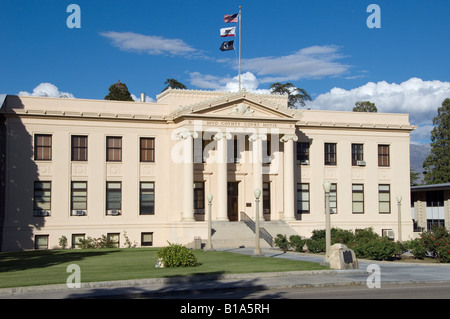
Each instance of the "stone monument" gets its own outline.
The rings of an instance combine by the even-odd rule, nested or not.
[[[331,269],[343,270],[354,269],[358,269],[359,267],[354,251],[349,249],[346,245],[342,244],[335,244],[330,247],[329,260],[329,264]]]

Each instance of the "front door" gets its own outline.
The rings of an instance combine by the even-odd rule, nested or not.
[[[228,194],[227,208],[228,212],[228,217],[229,221],[237,221],[239,220],[238,213],[238,186],[239,182],[228,182],[227,192]]]

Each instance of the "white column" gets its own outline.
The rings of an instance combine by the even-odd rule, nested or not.
[[[185,131],[178,134],[178,138],[184,140],[183,143],[183,192],[182,196],[183,198],[183,202],[182,221],[195,221],[194,216],[194,210],[193,206],[194,200],[194,187],[193,189],[194,181],[193,174],[194,174],[193,151],[193,138],[197,137],[197,132]]]
[[[284,163],[283,167],[284,175],[284,191],[283,189],[284,197],[284,220],[287,221],[295,220],[295,192],[296,190],[294,180],[294,141],[298,141],[298,137],[294,134],[286,134],[279,140],[284,143]]]
[[[259,133],[255,133],[250,136],[248,140],[252,142],[252,152],[253,174],[253,190],[258,189],[263,193],[262,162],[262,141],[267,139],[266,134]],[[263,200],[259,200],[259,218],[263,220]],[[255,220],[256,220],[256,216],[253,216]]]
[[[217,154],[216,158],[217,164],[217,199],[216,203],[217,211],[217,220],[228,221],[228,212],[227,203],[228,203],[227,196],[228,198],[227,191],[227,139],[231,138],[231,133],[223,133],[219,132],[213,137],[217,142]]]

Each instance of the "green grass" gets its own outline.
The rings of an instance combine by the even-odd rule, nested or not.
[[[66,272],[68,264],[77,264],[81,270],[81,282],[107,281],[178,276],[191,276],[203,274],[216,274],[262,272],[294,271],[327,269],[329,268],[316,263],[268,257],[260,257],[256,258],[246,255],[225,252],[196,250],[194,252],[201,264],[197,267],[181,268],[154,268],[157,260],[156,254],[157,248],[136,248],[132,249],[107,249],[30,251],[7,253],[0,253],[0,288],[56,284],[64,284],[71,273]]]

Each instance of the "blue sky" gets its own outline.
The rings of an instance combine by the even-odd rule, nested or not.
[[[306,105],[312,109],[351,110],[357,100],[370,100],[376,104],[380,112],[393,112],[410,113],[411,123],[420,126],[411,136],[414,143],[427,143],[433,117],[443,100],[450,95],[450,70],[449,63],[450,41],[450,0],[348,0],[344,1],[328,0],[283,0],[273,1],[259,0],[225,1],[209,0],[173,1],[135,0],[77,0],[63,1],[1,0],[0,5],[0,72],[0,94],[40,95],[44,90],[48,96],[64,93],[70,97],[102,100],[108,92],[108,87],[120,79],[136,97],[144,91],[151,102],[160,93],[167,78],[177,79],[191,89],[232,90],[236,89],[237,63],[237,51],[220,52],[219,48],[224,39],[219,36],[219,28],[235,25],[223,23],[223,15],[238,13],[238,7],[242,4],[242,70],[244,85],[249,91],[266,92],[274,81],[291,82],[296,86],[305,89],[314,99]],[[67,28],[67,18],[72,14],[66,10],[70,4],[78,4],[81,10],[81,28]],[[371,3],[380,7],[381,28],[369,28],[366,21],[373,12],[366,12]]]

